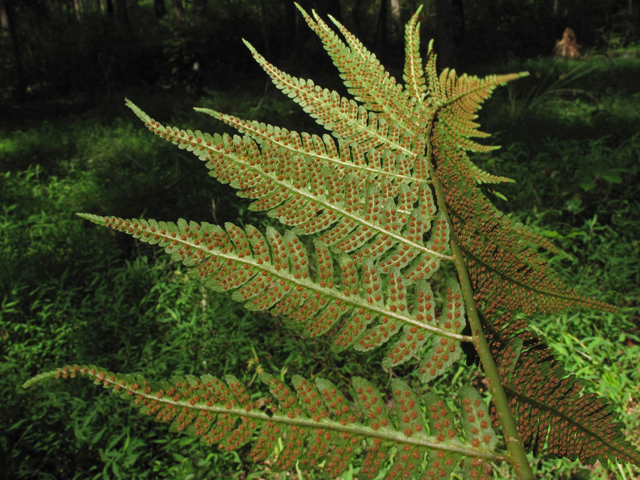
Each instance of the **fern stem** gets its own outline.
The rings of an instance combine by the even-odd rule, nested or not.
[[[444,193],[440,181],[436,175],[432,160],[432,147],[430,139],[433,126],[433,118],[429,124],[426,132],[427,144],[427,153],[426,157],[429,171],[436,193],[436,199],[439,209],[445,216],[449,224],[451,248],[462,291],[468,318],[472,331],[473,343],[481,361],[485,375],[489,381],[489,389],[498,414],[499,420],[502,427],[509,456],[507,460],[513,467],[519,480],[534,480],[535,476],[532,471],[514,418],[494,360],[482,327],[476,306],[470,279],[466,267],[461,249],[451,220],[447,212]]]
[[[454,262],[457,270],[471,328],[474,345],[482,363],[483,369],[489,381],[489,388],[504,433],[511,464],[514,468],[519,480],[531,480],[535,478],[532,471],[518,431],[516,423],[511,411],[505,391],[501,383],[501,379],[482,328],[476,307],[471,284],[457,239],[451,224],[451,247],[455,258]]]

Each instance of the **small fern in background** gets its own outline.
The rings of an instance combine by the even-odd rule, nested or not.
[[[25,388],[48,378],[85,377],[109,389],[157,420],[168,423],[170,431],[187,433],[221,449],[234,450],[250,442],[253,461],[271,459],[275,470],[315,470],[335,478],[357,463],[364,478],[447,478],[456,470],[465,478],[491,478],[494,464],[508,461],[519,479],[533,479],[526,452],[581,460],[585,464],[610,461],[640,465],[640,452],[626,440],[610,404],[598,396],[582,393],[583,382],[564,371],[546,344],[528,328],[535,315],[579,307],[614,311],[615,307],[581,296],[563,284],[545,261],[539,250],[561,253],[547,240],[502,215],[484,196],[481,185],[511,181],[480,170],[470,162],[465,151],[491,151],[472,139],[488,136],[477,129],[476,112],[496,87],[527,74],[492,76],[481,79],[446,69],[438,75],[431,45],[424,66],[420,55],[417,13],[407,25],[404,86],[399,85],[364,46],[333,18],[343,40],[314,13],[312,17],[301,9],[306,22],[318,34],[355,101],[280,71],[247,44],[254,57],[278,87],[332,134],[321,136],[299,133],[205,109],[198,109],[236,128],[242,136],[212,135],[161,125],[127,100],[127,104],[153,133],[197,155],[217,180],[232,185],[242,197],[253,199],[252,210],[266,211],[287,227],[284,231],[181,221],[176,223],[80,214],[83,218],[162,247],[209,288],[229,293],[250,310],[271,312],[309,336],[328,335],[336,352],[349,348],[364,352],[380,347],[387,353],[381,367],[415,364],[415,377],[425,384],[444,373],[462,354],[462,344],[470,342],[488,379],[490,404],[470,385],[450,394],[457,399],[457,410],[431,392],[418,396],[405,380],[393,378],[390,392],[382,392],[364,378],[353,377],[351,392],[340,391],[329,379],[293,377],[289,385],[264,372],[259,375],[271,396],[256,398],[235,377],[187,376],[160,381],[107,371],[99,367],[73,365],[39,375],[24,384]],[[300,240],[312,234],[312,246]],[[436,272],[447,281],[433,281]]]

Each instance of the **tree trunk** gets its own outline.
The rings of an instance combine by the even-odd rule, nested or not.
[[[17,31],[15,11],[15,0],[0,0],[2,3],[4,12],[6,16],[7,25],[12,44],[16,77],[15,92],[17,98],[20,98],[24,96],[26,87],[26,82],[24,73],[21,47]]]
[[[265,0],[260,0],[261,14],[261,28],[263,39],[265,46],[265,51],[267,58],[271,57],[269,45],[269,39],[267,23],[267,14],[266,9]]]
[[[399,23],[400,21],[400,4],[399,0],[391,0],[391,15],[393,22]]]
[[[123,30],[128,30],[130,25],[126,5],[126,0],[115,0],[115,10],[116,22],[119,28]]]
[[[106,0],[106,7],[107,15],[109,16],[113,16],[114,14],[114,9],[113,0]]]
[[[2,30],[2,36],[6,38],[10,36],[10,30],[8,17],[7,10],[4,3],[4,0],[0,0],[0,27]]]
[[[182,22],[186,20],[186,13],[183,5],[182,0],[172,0],[172,4],[174,13],[176,17],[179,22]]]
[[[375,45],[381,60],[385,60],[386,56],[388,39],[388,26],[387,22],[388,0],[382,0],[377,23],[375,38]]]
[[[461,41],[464,34],[464,12],[462,0],[436,0],[436,14],[437,18],[436,37],[436,51],[438,55],[438,63],[440,68],[454,68],[457,61]]]
[[[154,0],[154,9],[155,15],[158,20],[162,19],[167,13],[166,5],[164,0]]]
[[[80,22],[82,21],[82,9],[83,5],[81,0],[74,0],[74,4],[75,16],[77,21]]]

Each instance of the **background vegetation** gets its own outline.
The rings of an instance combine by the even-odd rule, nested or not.
[[[305,339],[271,316],[247,313],[227,296],[206,291],[155,248],[92,226],[73,215],[77,212],[174,220],[178,218],[266,226],[270,218],[247,211],[248,203],[207,176],[198,159],[154,138],[121,103],[126,95],[159,121],[212,132],[230,131],[222,124],[191,111],[192,106],[206,107],[302,131],[320,131],[299,108],[272,88],[239,39],[244,36],[277,65],[296,75],[313,77],[319,84],[342,91],[339,79],[320,47],[296,18],[287,0],[166,1],[167,13],[158,19],[153,1],[1,0],[0,18],[5,33],[0,38],[0,472],[1,478],[276,478],[267,465],[253,465],[240,453],[211,450],[132,414],[130,409],[91,385],[71,381],[25,392],[18,385],[35,374],[68,363],[97,364],[114,371],[143,372],[159,377],[190,373],[232,374],[251,384],[259,368],[276,375],[324,376],[345,387],[351,375],[363,375],[383,388],[403,369],[380,370],[378,356],[354,353],[330,354],[325,339]],[[401,24],[424,2],[422,39],[437,38],[449,64],[475,74],[528,70],[533,75],[497,92],[479,119],[502,150],[473,158],[486,170],[516,179],[517,184],[501,186],[493,198],[499,208],[542,231],[574,256],[574,261],[551,259],[567,281],[582,292],[620,306],[620,314],[580,311],[540,319],[534,328],[546,336],[569,370],[590,381],[589,390],[608,395],[625,418],[632,440],[640,443],[640,132],[640,64],[638,40],[638,7],[634,1],[523,0],[393,2],[337,0],[315,4],[322,13],[333,12],[393,69],[401,68]],[[566,461],[535,460],[539,478],[640,478],[639,470],[587,468]],[[566,25],[576,30],[583,57],[572,61],[551,58],[550,52]],[[471,382],[482,387],[481,375],[461,365],[428,389]],[[438,31],[438,16],[448,15],[448,31]],[[357,478],[357,464],[346,478]],[[509,479],[508,469],[497,474]]]

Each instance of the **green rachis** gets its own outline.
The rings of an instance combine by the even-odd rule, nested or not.
[[[175,223],[80,214],[86,219],[162,247],[214,290],[228,292],[250,310],[270,311],[309,336],[329,335],[336,351],[352,348],[362,352],[385,347],[384,368],[412,361],[418,382],[429,383],[462,356],[462,342],[472,343],[489,383],[490,405],[471,385],[457,392],[458,410],[455,416],[446,402],[431,393],[418,396],[405,380],[393,379],[389,398],[363,378],[355,377],[347,396],[327,380],[292,376],[292,387],[265,373],[260,377],[272,395],[255,400],[235,377],[189,376],[154,382],[143,377],[112,373],[95,366],[70,366],[34,377],[24,387],[46,378],[85,376],[108,387],[175,431],[185,432],[228,451],[252,442],[251,458],[258,461],[273,457],[275,469],[319,470],[334,478],[355,464],[364,478],[381,478],[448,478],[456,469],[467,478],[491,478],[493,463],[509,461],[520,480],[533,478],[525,452],[542,453],[582,460],[585,465],[609,460],[640,465],[640,452],[626,440],[610,406],[602,398],[582,393],[582,382],[562,369],[548,347],[527,327],[532,316],[579,306],[607,310],[616,308],[581,296],[559,281],[538,250],[557,251],[553,245],[526,227],[501,215],[481,192],[480,184],[511,181],[477,169],[465,152],[492,150],[472,140],[488,136],[479,131],[475,113],[496,87],[525,74],[476,77],[436,70],[436,58],[430,44],[425,65],[421,59],[417,13],[406,26],[404,86],[388,75],[374,55],[333,18],[342,38],[317,16],[301,12],[335,63],[353,100],[280,71],[247,45],[273,82],[331,134],[320,137],[241,119],[207,109],[198,109],[236,128],[242,136],[213,135],[161,125],[127,100],[127,104],[152,132],[201,158],[214,177],[238,190],[238,195],[255,200],[252,209],[266,212],[286,226],[285,231],[183,221]],[[446,281],[433,282],[435,272],[448,274]],[[300,238],[314,236],[311,250]]]

